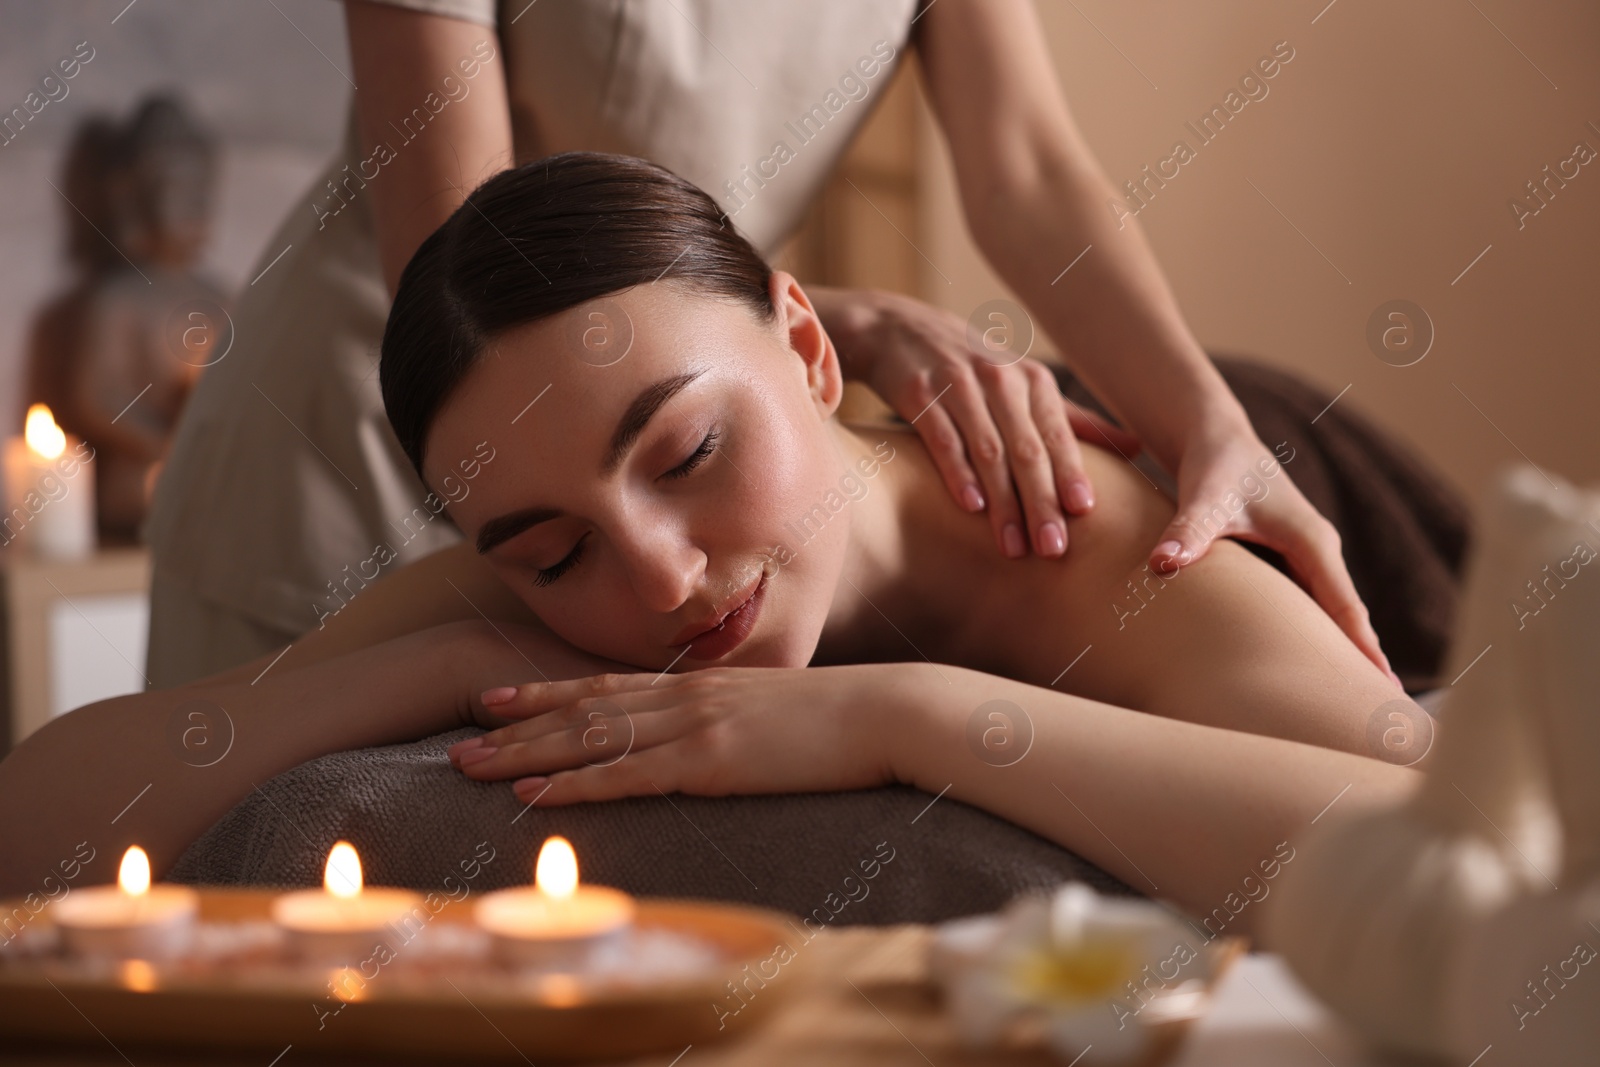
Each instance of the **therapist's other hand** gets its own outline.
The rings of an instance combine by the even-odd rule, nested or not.
[[[451,746],[449,758],[467,777],[486,781],[511,779],[521,801],[547,805],[674,792],[710,796],[737,794],[854,790],[892,783],[885,721],[905,702],[895,695],[906,688],[898,672],[916,664],[863,664],[792,669],[717,667],[664,675],[653,672],[607,674],[569,680],[531,683],[484,694],[496,715],[523,720]]]
[[[1201,558],[1218,538],[1232,536],[1269,547],[1284,557],[1292,575],[1356,646],[1400,687],[1400,680],[1391,667],[1342,558],[1340,537],[1334,526],[1311,505],[1280,465],[1293,460],[1293,453],[1275,456],[1254,432],[1240,410],[1237,416],[1224,418],[1192,439],[1177,462],[1176,479],[1179,497],[1175,515],[1149,556],[1149,564],[1158,574],[1171,575],[1175,568]],[[1257,500],[1248,496],[1250,484],[1269,487]]]
[[[1083,468],[1078,437],[1113,448],[1130,457],[1140,449],[1136,437],[1065,399],[1051,371],[1041,362],[1027,358],[1001,362],[969,348],[966,323],[953,313],[902,294],[876,290],[815,287],[808,291],[838,353],[845,376],[863,382],[918,431],[952,496],[968,511],[987,510],[1000,551],[1013,559],[1025,556],[1030,545],[1042,556],[1061,556],[1068,546],[1063,511],[1079,516],[1094,507],[1093,487]]]

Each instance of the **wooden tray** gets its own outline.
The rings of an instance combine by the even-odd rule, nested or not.
[[[784,913],[759,908],[687,900],[639,899],[636,926],[692,934],[718,949],[725,962],[715,970],[644,987],[600,988],[556,976],[534,987],[486,963],[481,972],[387,981],[382,973],[350,1000],[332,1000],[327,982],[330,971],[310,969],[285,980],[254,981],[246,968],[202,978],[158,973],[136,961],[92,974],[59,958],[0,959],[0,1046],[18,1040],[172,1049],[221,1048],[267,1052],[269,1059],[292,1045],[301,1052],[528,1061],[622,1058],[707,1043],[747,1029],[784,998],[803,953],[794,954],[749,994],[743,1010],[725,1016],[716,1006],[730,1003],[729,980],[749,978],[743,967],[771,960],[779,945],[793,945],[795,928]],[[201,890],[201,922],[266,920],[274,890],[207,888]],[[471,923],[471,900],[446,902],[430,923]],[[49,908],[32,922],[48,926]],[[10,900],[0,915],[22,905]],[[321,1013],[337,1006],[336,1017]]]

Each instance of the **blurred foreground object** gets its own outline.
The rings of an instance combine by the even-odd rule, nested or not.
[[[1600,753],[1600,579],[1593,564],[1600,544],[1600,493],[1558,484],[1530,466],[1502,473],[1482,510],[1447,676],[1455,679],[1440,709],[1441,747],[1416,794],[1399,808],[1328,821],[1308,836],[1264,915],[1266,945],[1284,955],[1300,980],[1377,1046],[1468,1064],[1493,1047],[1493,1062],[1551,1066],[1594,1063],[1600,1052],[1600,966],[1590,966],[1600,942],[1600,783],[1593,770]]]
[[[1051,892],[1022,895],[1000,912],[950,921],[938,926],[929,951],[929,975],[942,987],[944,1001],[962,1041],[972,1049],[1046,1045],[1065,1063],[1104,1064],[1163,1063],[1175,1053],[1188,1025],[1205,1012],[1214,984],[1244,944],[1233,937],[1210,942],[1198,937],[1183,919],[1154,901],[1101,895],[1085,884],[1072,882]]]

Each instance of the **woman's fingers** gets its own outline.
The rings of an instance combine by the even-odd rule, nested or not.
[[[1069,410],[1053,374],[1042,363],[1024,362],[1029,379],[1032,417],[1047,455],[1047,461],[1054,475],[1055,500],[1075,515],[1085,514],[1094,506],[1093,486],[1084,468],[1080,443],[1069,421]],[[1065,526],[1064,522],[1062,541],[1065,547]]]
[[[1202,557],[1216,538],[1232,531],[1228,526],[1216,526],[1208,522],[1199,522],[1187,512],[1179,511],[1163,532],[1148,560],[1149,565],[1163,575],[1171,574],[1176,567],[1187,565]]]
[[[687,704],[645,709],[597,706],[591,701],[581,702],[534,720],[505,727],[464,743],[452,760],[467,776],[480,780],[497,780],[520,775],[543,774],[572,768],[612,766],[683,736],[685,732],[698,728],[703,717]]]
[[[1035,551],[1045,557],[1060,557],[1066,550],[1066,526],[1052,466],[1057,456],[1047,449],[1035,421],[1038,413],[1034,401],[1038,374],[1049,375],[1041,364],[1025,362],[1004,366],[982,363],[975,369],[989,396],[989,405],[1001,434],[1005,456],[1025,516],[1024,523]],[[1072,439],[1068,477],[1081,476],[1081,458],[1077,453],[1076,439]],[[1050,388],[1060,395],[1051,377]]]
[[[662,794],[677,791],[671,779],[673,752],[656,750],[615,764],[582,766],[545,775],[533,775],[517,779],[512,784],[513,792],[522,803],[538,802],[542,807],[584,802],[610,800],[631,796]]]
[[[1359,649],[1400,687],[1404,687],[1382,650],[1378,636],[1371,624],[1369,611],[1363,603],[1343,562],[1340,538],[1335,528],[1325,519],[1317,515],[1315,524],[1307,528],[1294,523],[1283,531],[1283,536],[1261,542],[1282,554],[1296,579]]]
[[[583,715],[593,731],[590,737],[602,737],[601,729],[608,720],[627,714],[611,699],[649,689],[664,695],[648,706],[659,706],[680,677],[675,675],[663,678],[649,672],[625,672],[499,687],[484,691],[479,698],[488,712],[498,718],[513,720],[509,725],[492,728],[488,733],[456,743],[446,751],[450,762],[459,769],[462,757],[467,751],[511,739],[527,739],[567,728],[574,721],[570,716]],[[567,717],[549,716],[545,713],[564,708],[569,709]],[[627,697],[635,711],[644,708],[637,697]]]
[[[991,525],[1002,552],[1010,558],[1021,558],[1027,554],[1028,540],[1024,525],[1025,520],[1012,483],[1005,440],[994,418],[1001,413],[991,411],[991,400],[976,374],[989,372],[967,370],[957,374],[955,381],[943,395],[942,400],[960,431],[973,467],[977,470],[987,498]]]
[[[949,416],[937,402],[928,401],[919,413],[909,416],[916,420],[913,424],[927,448],[930,456],[953,497],[969,512],[982,511],[986,502],[977,475],[967,461],[961,435]]]
[[[1148,557],[1148,564],[1162,575],[1170,575],[1176,567],[1189,564],[1204,556],[1216,538],[1244,531],[1247,521],[1245,508],[1233,513],[1219,506],[1219,502],[1238,496],[1225,478],[1212,476],[1204,479],[1191,491],[1184,491],[1181,478],[1177,510]]]
[[[632,691],[653,686],[658,676],[643,671],[599,674],[579,678],[525,683],[515,686],[504,686],[484,691],[480,696],[481,703],[494,715],[505,718],[523,718],[569,704],[584,698]]]

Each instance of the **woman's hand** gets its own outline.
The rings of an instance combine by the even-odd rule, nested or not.
[[[469,777],[485,781],[513,778],[516,795],[524,802],[556,804],[675,792],[703,795],[853,790],[892,783],[889,754],[896,709],[903,709],[915,687],[907,683],[921,664],[863,664],[795,669],[716,667],[676,674],[624,673],[521,685],[484,693],[481,699],[494,715],[522,720],[450,747],[450,761]]]
[[[1094,501],[1092,485],[1083,469],[1078,437],[1111,447],[1130,457],[1140,450],[1137,438],[1065,399],[1050,369],[1036,360],[976,351],[969,344],[966,324],[950,312],[898,293],[813,287],[807,290],[835,345],[846,378],[862,381],[918,431],[953,497],[970,511],[982,510],[988,502],[991,525],[1002,552],[1015,559],[1026,555],[1029,542],[1043,556],[1061,556],[1066,550],[1066,527],[1061,507],[1073,514],[1087,513]]]
[[[1268,546],[1284,557],[1295,580],[1308,592],[1358,648],[1399,686],[1401,681],[1390,666],[1342,558],[1340,537],[1331,523],[1314,508],[1283,470],[1281,480],[1265,474],[1279,463],[1241,415],[1197,436],[1179,457],[1176,474],[1179,498],[1175,515],[1148,559],[1151,568],[1164,575],[1203,556],[1218,537],[1231,536]],[[1244,504],[1246,477],[1270,487],[1267,493]]]

